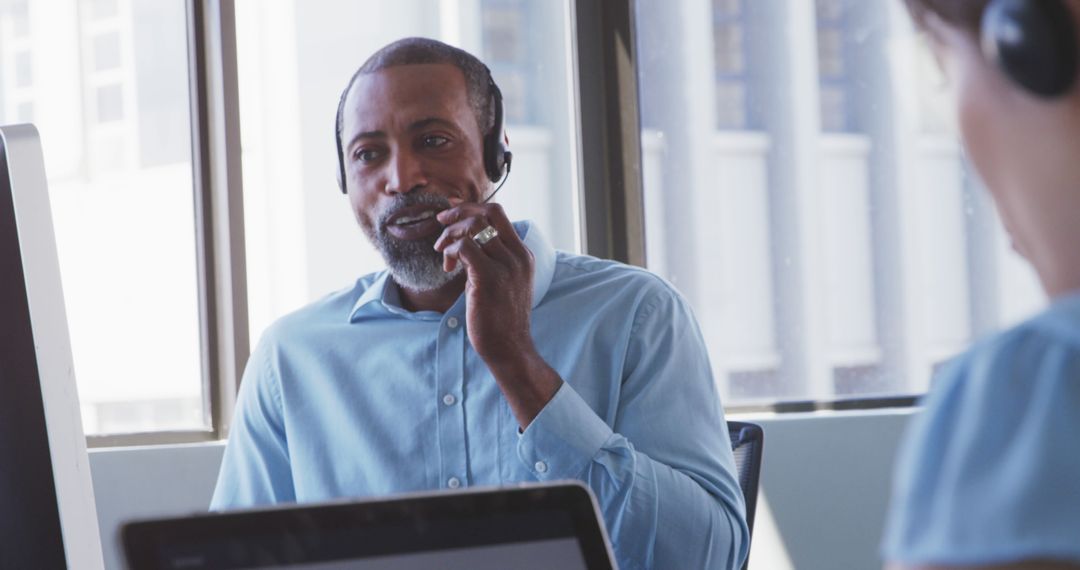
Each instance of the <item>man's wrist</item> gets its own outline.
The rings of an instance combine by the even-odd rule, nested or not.
[[[549,366],[535,349],[534,348],[519,351],[515,358],[489,364],[489,368],[518,420],[522,429],[526,428],[552,398],[561,386],[563,381],[556,371]]]
[[[509,377],[520,376],[531,367],[541,363],[546,364],[536,349],[532,339],[528,338],[527,340],[514,342],[506,341],[497,350],[480,355],[497,379],[503,374]]]

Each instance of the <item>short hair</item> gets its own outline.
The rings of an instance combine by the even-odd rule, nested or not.
[[[359,76],[376,72],[395,66],[422,64],[450,64],[462,71],[466,83],[467,99],[475,117],[482,137],[487,134],[494,128],[493,80],[489,68],[475,56],[463,50],[433,39],[420,37],[409,37],[392,42],[371,55],[352,76],[341,95],[337,112],[336,123],[337,136],[340,140],[343,123],[343,112],[346,99],[352,87]]]
[[[905,0],[910,13],[917,24],[925,28],[925,20],[928,14],[932,14],[938,17],[948,24],[978,36],[982,16],[990,0]]]

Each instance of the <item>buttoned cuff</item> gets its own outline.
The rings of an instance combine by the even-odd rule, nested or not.
[[[530,471],[541,481],[575,478],[579,478],[613,433],[612,429],[599,417],[570,385],[564,382],[554,396],[534,419],[519,437],[517,453],[519,458]]]

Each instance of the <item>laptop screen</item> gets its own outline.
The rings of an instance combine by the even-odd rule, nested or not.
[[[446,570],[535,569],[599,570],[612,568],[609,547],[589,492],[578,484],[494,490],[427,494],[394,499],[252,511],[137,523],[124,527],[124,542],[133,568],[189,569],[212,568],[267,568],[408,570],[438,568]]]

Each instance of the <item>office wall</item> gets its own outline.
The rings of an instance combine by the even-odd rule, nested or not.
[[[765,447],[758,507],[751,553],[752,568],[771,570],[857,570],[882,568],[877,552],[888,502],[894,456],[904,429],[913,413],[911,409],[878,411],[776,415],[772,417],[738,417],[762,425],[765,433]]]
[[[900,435],[911,414],[909,409],[859,412],[771,415],[738,417],[764,425],[766,440],[761,489],[751,559],[755,568],[773,570],[797,569],[852,570],[878,568],[877,547],[887,501],[893,457]],[[221,443],[90,450],[90,458],[107,569],[122,568],[118,534],[119,525],[126,520],[204,511],[209,502],[223,449]]]
[[[205,512],[211,496],[224,448],[223,443],[91,449],[89,454],[106,569],[124,568],[119,539],[119,526],[126,521],[136,519],[179,515],[195,512]]]

